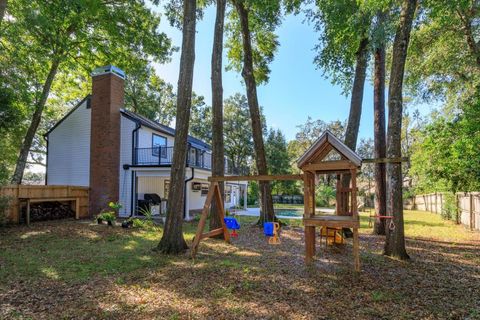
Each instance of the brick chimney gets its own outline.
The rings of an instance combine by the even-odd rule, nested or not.
[[[96,215],[103,209],[107,208],[110,201],[115,202],[119,200],[120,132],[120,109],[124,104],[124,82],[125,76],[123,71],[113,66],[106,66],[94,70],[92,77],[91,120],[90,161],[90,180],[89,211],[90,215]]]

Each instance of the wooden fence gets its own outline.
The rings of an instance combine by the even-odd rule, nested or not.
[[[460,223],[468,227],[472,230],[480,230],[480,192],[469,192],[467,193],[458,193],[455,195],[455,199],[457,210],[457,223]],[[413,206],[416,210],[433,212],[439,214],[441,213],[445,206],[445,193],[431,193],[433,194],[418,195],[413,198]]]
[[[0,196],[6,196],[11,197],[10,205],[7,211],[7,220],[12,223],[20,223],[21,209],[22,202],[18,199],[28,199],[26,198],[42,200],[41,199],[49,200],[71,198],[79,199],[79,209],[78,218],[85,218],[89,216],[88,209],[88,203],[89,187],[50,185],[11,185],[9,186],[0,187]]]

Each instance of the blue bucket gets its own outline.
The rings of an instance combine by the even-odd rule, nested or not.
[[[264,228],[264,232],[265,236],[271,237],[274,236],[274,223],[272,222],[265,222],[263,226]]]

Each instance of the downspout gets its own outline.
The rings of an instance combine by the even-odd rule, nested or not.
[[[136,122],[136,126],[134,130],[132,130],[132,164],[135,164],[135,148],[137,144],[138,146],[138,135],[137,133],[141,126],[139,122]],[[132,169],[131,176],[131,212],[129,217],[132,217],[134,212],[134,203],[136,203],[136,192],[134,196],[134,186],[136,181],[135,177],[135,173]]]
[[[185,180],[184,183],[184,194],[183,209],[184,213],[183,216],[185,219],[186,206],[186,202],[187,188],[187,184],[188,182],[193,180],[194,178],[194,169],[193,167],[189,167],[191,168],[191,177]]]
[[[45,185],[48,185],[48,156],[49,144],[48,135],[44,135],[44,139],[46,140],[46,162],[45,179]]]

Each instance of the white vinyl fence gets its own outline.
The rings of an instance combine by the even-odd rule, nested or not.
[[[472,230],[480,230],[480,192],[470,192],[462,193],[464,192],[455,194],[455,199],[457,210],[457,223],[460,223],[468,227]],[[440,214],[444,208],[445,204],[445,199],[446,197],[444,193],[431,193],[433,194],[418,195],[413,198],[413,206],[416,210],[432,212],[435,213]]]

